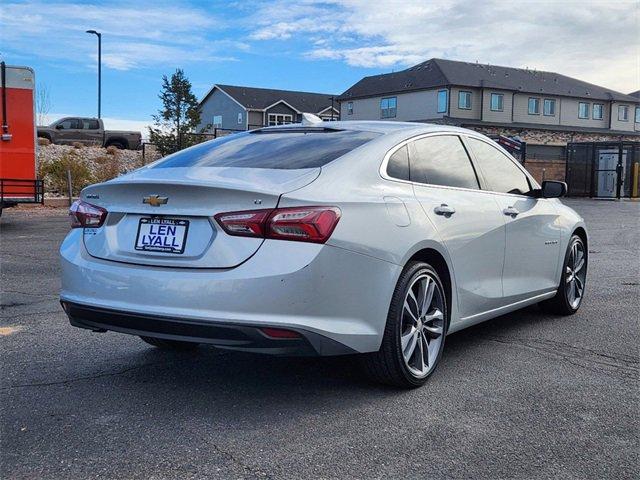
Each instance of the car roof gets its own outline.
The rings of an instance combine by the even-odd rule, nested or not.
[[[267,127],[262,130],[295,129],[316,128],[359,131],[368,131],[382,134],[399,133],[405,133],[413,135],[422,133],[439,132],[443,131],[461,133],[472,134],[477,132],[463,128],[446,125],[415,122],[387,121],[379,121],[375,120],[365,121],[347,120],[349,121],[338,121],[324,122],[320,124],[306,125],[301,123]]]

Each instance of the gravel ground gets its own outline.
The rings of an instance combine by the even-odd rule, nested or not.
[[[0,390],[1,448],[0,478],[144,478],[483,478],[639,479],[639,297],[640,203],[567,200],[585,217],[591,233],[589,278],[586,299],[578,315],[566,318],[549,316],[532,307],[448,336],[443,363],[424,388],[405,392],[381,387],[362,380],[352,358],[324,359],[290,359],[221,352],[212,347],[201,347],[197,353],[163,353],[133,337],[113,333],[97,334],[70,327],[56,300],[59,287],[57,248],[67,230],[66,212],[41,216],[18,209],[5,211],[0,226],[1,281],[0,358],[2,369]]]

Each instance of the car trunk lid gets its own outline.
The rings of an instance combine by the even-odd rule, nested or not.
[[[96,229],[85,228],[83,236],[85,247],[91,256],[106,260],[166,267],[199,268],[232,268],[245,261],[255,253],[262,243],[262,239],[227,235],[212,217],[219,213],[234,211],[276,208],[281,194],[301,188],[316,179],[321,168],[286,170],[247,168],[190,167],[182,168],[143,169],[115,180],[86,188],[82,194],[83,200],[106,209],[109,213],[103,226]]]

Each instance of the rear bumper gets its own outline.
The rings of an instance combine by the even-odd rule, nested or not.
[[[138,323],[139,317],[149,320],[133,327],[111,320],[99,326],[95,316],[69,315],[78,325],[152,336],[155,329],[148,326],[155,321],[179,324],[181,331],[155,331],[155,334],[189,336],[189,328],[201,326],[239,328],[278,327],[300,332],[318,355],[332,355],[350,352],[364,353],[378,350],[381,342],[391,297],[402,267],[369,256],[327,245],[269,240],[246,262],[232,269],[194,269],[145,266],[102,260],[90,256],[83,246],[81,229],[73,229],[61,246],[62,287],[61,301],[80,306],[85,310],[114,311],[121,317]],[[221,344],[212,329],[208,334],[191,335],[198,341]],[[239,348],[252,349],[247,343]],[[111,328],[104,326],[110,322]]]
[[[213,344],[220,348],[278,355],[312,356],[319,355],[339,355],[357,353],[352,349],[320,335],[299,329],[295,329],[301,338],[278,339],[267,336],[258,326],[234,325],[227,323],[219,323],[141,314],[94,307],[61,301],[62,305],[72,326],[99,332],[109,331],[174,340]]]

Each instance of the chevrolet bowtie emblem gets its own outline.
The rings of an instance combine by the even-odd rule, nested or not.
[[[144,204],[148,204],[151,206],[157,207],[161,205],[167,204],[168,201],[168,197],[163,197],[156,195],[151,195],[143,198],[143,202]]]

